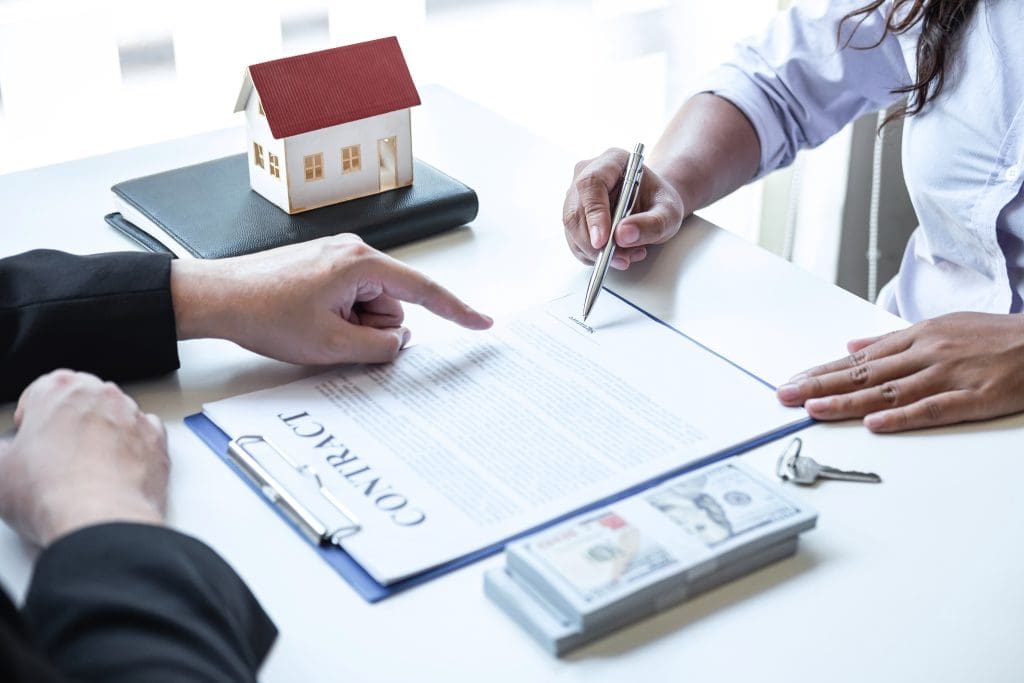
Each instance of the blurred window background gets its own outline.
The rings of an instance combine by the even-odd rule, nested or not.
[[[0,174],[243,124],[232,110],[246,64],[387,35],[398,35],[417,84],[439,84],[482,105],[581,158],[594,156],[610,146],[628,147],[641,140],[650,145],[698,78],[727,56],[738,39],[762,32],[781,0],[735,0],[725,3],[687,0],[85,0],[0,0]],[[745,188],[702,214],[748,240],[758,242],[832,281],[837,280],[842,213],[850,154],[849,130],[785,171]]]

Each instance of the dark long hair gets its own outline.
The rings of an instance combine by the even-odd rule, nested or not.
[[[921,31],[916,50],[917,71],[914,83],[894,89],[893,93],[909,95],[907,101],[895,109],[883,122],[883,126],[893,120],[919,113],[927,103],[937,97],[944,87],[951,60],[957,51],[961,30],[977,4],[978,0],[894,0],[886,18],[885,31],[875,44],[862,49],[876,48],[889,33],[902,34],[921,22]],[[884,4],[887,0],[874,0],[861,8],[853,11],[843,17],[837,30],[837,40],[846,21],[856,21],[858,26],[874,11]],[[852,31],[842,47],[847,48],[853,35]]]

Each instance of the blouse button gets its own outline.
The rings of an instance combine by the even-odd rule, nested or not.
[[[1019,165],[1015,164],[1010,166],[1005,170],[1004,175],[1004,179],[1009,182],[1013,182],[1017,180],[1019,176]]]

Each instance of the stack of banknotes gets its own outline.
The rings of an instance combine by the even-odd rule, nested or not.
[[[508,545],[505,567],[485,573],[485,593],[552,654],[561,654],[637,620],[796,552],[798,534],[815,526],[817,513],[734,458],[702,467],[600,509],[580,515]]]

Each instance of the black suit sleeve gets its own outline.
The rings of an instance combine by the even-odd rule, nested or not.
[[[211,549],[196,540],[165,528],[137,524],[114,523],[82,529],[57,541],[40,556],[22,612],[24,624],[0,624],[0,647],[22,638],[23,647],[0,660],[0,674],[8,669],[3,681],[82,681],[167,683],[252,681],[276,636],[276,629],[242,581]],[[4,616],[4,601],[0,599],[0,614],[10,623],[10,608]]]
[[[26,628],[17,609],[5,593],[0,590],[0,681],[7,683],[66,683],[67,679],[45,661],[32,645]]]
[[[170,257],[160,254],[129,252],[81,256],[46,250],[37,250],[0,260],[0,401],[12,400],[39,375],[60,367],[91,372],[111,381],[133,380],[168,372],[178,368],[175,321],[170,288]]]

